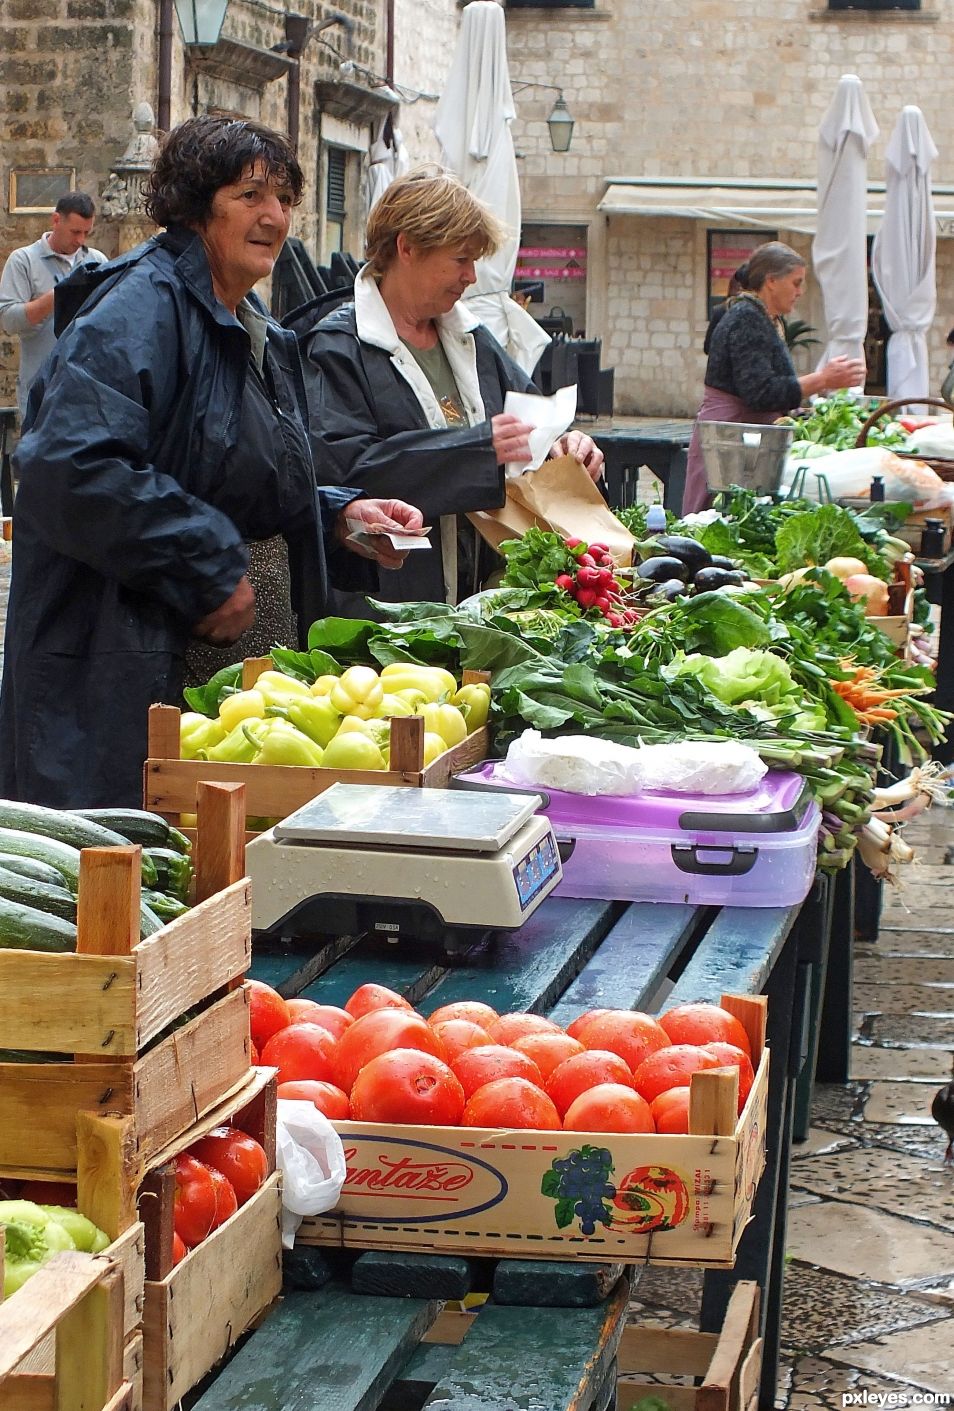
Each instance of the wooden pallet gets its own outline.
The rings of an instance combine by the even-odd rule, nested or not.
[[[133,1411],[138,1404],[133,1385],[124,1375],[123,1311],[124,1296],[122,1268],[104,1255],[92,1256],[73,1251],[56,1255],[0,1308],[0,1411]],[[55,1339],[54,1366],[51,1370],[23,1370],[49,1337]]]
[[[481,727],[427,765],[423,763],[423,721],[421,717],[396,717],[391,720],[389,767],[388,771],[351,770],[206,762],[180,759],[180,711],[175,707],[156,705],[150,708],[148,727],[148,756],[144,768],[144,806],[181,826],[182,815],[195,814],[198,784],[209,779],[246,785],[246,813],[252,817],[286,817],[336,782],[415,787],[446,787],[452,774],[464,771],[487,757],[490,748],[487,726]],[[273,666],[270,657],[246,660],[243,670],[243,689],[250,689],[263,671]],[[463,684],[489,680],[487,672],[464,671]]]
[[[242,798],[234,789],[213,784],[202,789],[196,863],[197,906],[147,939],[139,940],[139,847],[84,849],[81,856],[77,953],[59,954],[0,949],[0,988],[6,999],[6,1043],[12,1048],[65,1055],[62,1061],[0,1064],[0,1178],[78,1181],[78,1207],[113,1239],[136,1223],[135,1191],[148,1166],[200,1117],[247,1081],[251,1070],[247,994],[241,980],[250,962],[251,910],[241,840]]]

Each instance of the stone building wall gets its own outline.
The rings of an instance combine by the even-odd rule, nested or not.
[[[722,0],[597,0],[595,9],[510,9],[506,18],[512,78],[561,85],[576,125],[569,154],[552,153],[545,122],[555,94],[530,88],[517,96],[516,146],[523,155],[520,165],[525,222],[561,220],[586,230],[588,249],[586,332],[604,339],[604,365],[616,365],[616,410],[652,414],[690,414],[698,404],[705,362],[700,348],[706,324],[706,227],[703,221],[603,215],[596,209],[611,177],[815,178],[818,126],[842,73],[859,74],[881,129],[869,159],[869,177],[882,180],[886,142],[904,104],[920,105],[940,153],[934,168],[935,183],[954,183],[954,112],[944,85],[930,76],[949,72],[954,58],[954,0],[922,0],[921,12],[828,12],[824,0],[751,0],[743,6]],[[939,308],[930,341],[932,385],[939,385],[948,360],[943,337],[954,322],[954,239],[938,241]],[[818,327],[823,322],[818,291],[810,287],[797,314]],[[779,237],[810,254],[810,238],[779,231]]]

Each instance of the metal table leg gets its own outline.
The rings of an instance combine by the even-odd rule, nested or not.
[[[844,1083],[849,1079],[852,1019],[852,959],[854,931],[855,860],[835,876],[834,897],[826,982],[820,1024],[816,1081],[830,1083]]]

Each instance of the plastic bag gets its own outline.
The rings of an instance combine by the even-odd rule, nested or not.
[[[943,459],[954,459],[954,426],[948,421],[921,428],[911,433],[908,442],[908,447],[912,453]]]
[[[506,775],[516,783],[531,787],[537,786],[584,795],[627,795],[639,792],[643,785],[638,749],[582,735],[568,735],[553,739],[543,738],[538,730],[528,729],[510,744],[505,761]]]
[[[791,489],[800,465],[807,467],[798,492],[803,498],[817,501],[825,497],[825,485],[833,499],[867,498],[873,476],[882,476],[886,500],[906,501],[925,509],[954,502],[954,487],[945,484],[930,466],[918,460],[900,457],[882,447],[862,447],[834,453],[827,456],[800,462],[797,457],[789,457],[783,472],[780,493],[784,494]]]
[[[767,772],[767,767],[755,750],[738,742],[686,742],[643,746],[637,751],[643,772],[645,789],[699,795],[722,795],[746,793],[754,789]]]
[[[318,1214],[333,1208],[337,1203],[346,1177],[346,1167],[343,1146],[332,1124],[311,1102],[285,1099],[277,1101],[277,1164],[283,1175],[282,1243],[284,1248],[291,1249],[303,1216]]]

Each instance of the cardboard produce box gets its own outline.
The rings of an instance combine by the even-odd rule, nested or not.
[[[334,1123],[344,1144],[348,1174],[338,1206],[327,1214],[304,1220],[297,1238],[303,1243],[357,1248],[583,1260],[731,1267],[765,1162],[769,1054],[764,1045],[765,1001],[743,997],[723,997],[722,1004],[743,1021],[750,1039],[757,1074],[743,1112],[736,1117],[737,1076],[734,1071],[699,1072],[692,1077],[692,1135],[648,1135],[379,1125],[351,1121]],[[592,1234],[585,1233],[573,1199],[560,1194],[566,1178],[561,1164],[578,1154],[599,1168],[591,1183],[605,1193],[597,1197],[601,1212]]]

